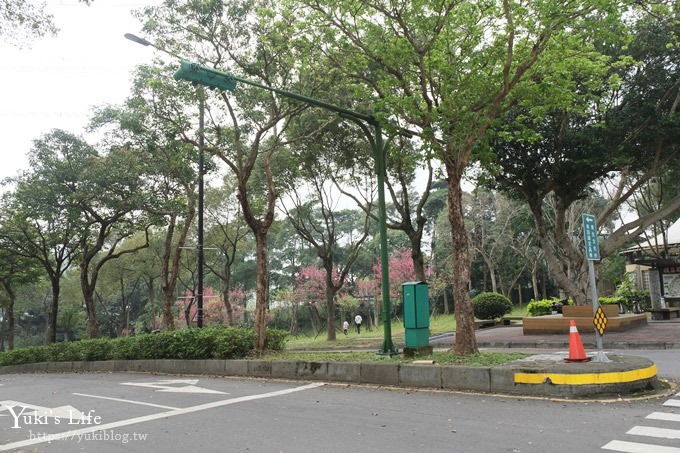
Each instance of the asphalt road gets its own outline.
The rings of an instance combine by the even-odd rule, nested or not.
[[[116,373],[110,374],[0,375],[0,451],[53,452],[331,452],[566,452],[627,451],[680,453],[679,440],[651,436],[660,434],[675,436],[680,422],[645,418],[653,414],[674,414],[674,406],[663,405],[676,401],[669,395],[643,400],[603,402],[576,402],[483,395],[313,383]],[[643,444],[642,450],[631,450],[635,444]]]

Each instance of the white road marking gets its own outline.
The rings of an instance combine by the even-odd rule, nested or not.
[[[615,451],[623,453],[648,453],[652,452],[657,453],[680,453],[680,448],[649,444],[632,442],[614,440],[602,447],[602,449]]]
[[[105,430],[113,429],[131,425],[205,410],[234,404],[268,398],[276,397],[312,389],[325,385],[322,383],[313,383],[302,386],[265,393],[245,396],[202,404],[182,409],[176,409],[165,412],[123,420],[65,432],[52,434],[49,436],[50,441],[73,438],[75,436]],[[7,451],[20,448],[47,442],[47,440],[39,439],[31,439],[0,445],[0,451]]]
[[[661,428],[642,426],[633,426],[626,434],[638,435],[652,437],[670,439],[680,439],[680,430],[674,429]]]
[[[663,406],[676,407],[680,407],[680,400],[671,399],[663,403]]]
[[[95,395],[79,393],[71,393],[74,395],[87,397],[108,400],[126,403],[130,404],[134,404],[173,410],[178,409],[177,407],[167,406],[156,404],[125,399]]]
[[[647,419],[658,420],[678,422],[680,422],[680,414],[661,412],[653,412],[653,413],[649,415],[646,417]]]
[[[198,383],[198,379],[185,379],[181,380],[165,380],[150,382],[129,382],[121,383],[121,385],[145,387],[156,389],[161,392],[184,393],[220,394],[229,394],[224,392],[204,388],[195,386],[196,383]],[[182,387],[174,386],[178,384],[184,384]]]

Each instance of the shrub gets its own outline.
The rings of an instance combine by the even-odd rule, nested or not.
[[[537,301],[531,301],[527,306],[527,311],[530,316],[539,316],[548,315],[552,314],[552,310],[553,304],[558,301],[551,299],[545,299]]]
[[[615,296],[620,299],[625,306],[630,311],[635,311],[638,309],[643,311],[651,308],[651,299],[649,291],[639,290],[634,290],[632,287],[632,283],[629,279],[625,279],[619,286],[616,291]]]
[[[215,340],[215,347],[213,355],[214,358],[227,359],[239,358],[244,356],[252,349],[257,337],[253,329],[242,329],[231,328],[221,330]]]
[[[85,361],[101,361],[110,359],[112,347],[111,344],[111,340],[104,338],[100,338],[96,339],[83,340],[73,343],[74,347],[79,351],[80,360]]]
[[[254,347],[256,336],[253,328],[211,327],[202,329],[185,329],[113,339],[103,338],[22,348],[0,353],[0,366],[51,361],[88,361],[111,360],[170,359],[184,359],[188,360],[205,359],[232,359],[246,357]],[[271,350],[280,350],[284,349],[287,332],[268,328],[265,347]]]
[[[601,305],[615,305],[620,303],[621,299],[617,297],[599,297],[598,300]]]
[[[116,360],[133,360],[139,358],[139,338],[142,336],[135,336],[133,337],[121,337],[112,341],[111,359]]]
[[[268,329],[266,336],[265,348],[270,350],[279,351],[283,350],[285,347],[286,340],[288,336],[288,332],[283,330],[277,329]]]
[[[479,294],[472,299],[472,303],[475,317],[482,320],[499,318],[512,311],[512,304],[510,300],[501,294],[488,292],[484,292]]]

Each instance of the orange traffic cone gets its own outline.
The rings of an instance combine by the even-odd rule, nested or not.
[[[586,356],[583,345],[574,320],[570,320],[570,325],[569,352],[569,357],[565,360],[568,362],[583,362],[591,360]]]

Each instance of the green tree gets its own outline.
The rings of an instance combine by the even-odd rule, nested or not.
[[[566,5],[540,1],[527,4],[512,2],[462,2],[400,1],[396,2],[351,0],[289,1],[293,5],[303,3],[310,11],[300,19],[312,35],[349,78],[370,87],[375,95],[377,109],[387,118],[395,115],[420,131],[445,165],[448,185],[448,201],[452,240],[457,330],[455,350],[465,355],[477,351],[474,333],[474,319],[468,291],[469,274],[469,247],[465,231],[461,182],[476,150],[482,145],[492,124],[507,107],[508,96],[524,84],[531,84],[530,75],[534,66],[541,61],[546,49],[582,45],[568,35],[578,30],[590,30],[596,25],[607,22],[608,15],[618,16],[623,5],[611,2],[572,2]]]
[[[244,86],[239,88],[232,97],[222,93],[208,98],[209,119],[212,123],[207,130],[208,150],[226,165],[236,181],[236,189],[243,216],[255,238],[257,270],[256,305],[254,316],[255,328],[258,335],[256,350],[263,350],[265,344],[266,312],[268,301],[268,260],[267,237],[274,221],[275,207],[278,195],[275,182],[279,168],[273,166],[275,153],[285,148],[285,135],[291,118],[307,107],[280,97],[268,91]],[[295,66],[300,50],[284,36],[283,31],[290,27],[291,18],[271,14],[272,4],[247,0],[227,5],[220,1],[205,3],[188,3],[168,1],[162,7],[146,9],[147,29],[161,45],[215,67],[227,66],[235,68],[241,75],[261,81],[266,85],[287,86],[305,82],[295,78]]]
[[[149,207],[144,179],[141,177],[139,152],[126,148],[113,148],[105,155],[94,155],[83,161],[80,168],[73,166],[75,171],[70,179],[62,182],[75,208],[81,211],[83,225],[79,243],[80,251],[80,280],[87,317],[90,338],[99,338],[99,330],[95,300],[96,285],[103,266],[111,261],[144,248],[148,247],[148,231],[146,236],[147,240],[130,247],[130,241],[124,247],[123,242],[134,235],[139,229],[146,230],[151,226],[148,217],[143,214]]]
[[[9,231],[0,234],[0,283],[7,297],[7,301],[4,305],[2,324],[3,328],[0,334],[0,350],[4,350],[5,333],[6,334],[8,350],[14,349],[15,339],[15,326],[16,322],[15,313],[15,307],[17,299],[17,287],[39,280],[39,269],[35,260],[28,259],[17,253],[11,242],[4,238],[13,233]],[[11,224],[0,224],[0,229],[4,229],[11,228]],[[6,332],[4,327],[6,324]]]
[[[158,274],[163,297],[162,308],[162,328],[175,329],[173,309],[176,297],[176,289],[181,271],[182,252],[187,240],[197,208],[197,185],[198,137],[191,123],[196,111],[190,107],[197,105],[197,93],[193,90],[186,90],[168,79],[170,68],[138,67],[131,95],[123,107],[108,107],[101,110],[93,122],[93,127],[113,126],[108,140],[122,149],[128,148],[138,154],[139,176],[145,180],[142,202],[146,213],[155,224],[163,224],[165,228],[159,255],[160,270]],[[184,110],[177,106],[188,106]]]
[[[234,268],[239,254],[243,255],[245,251],[243,250],[250,232],[240,212],[238,201],[235,196],[235,192],[230,182],[225,179],[222,186],[208,190],[206,194],[206,206],[205,211],[208,229],[206,242],[212,247],[216,249],[215,258],[206,260],[206,267],[220,279],[222,299],[226,310],[228,325],[234,325],[234,312],[230,297],[232,289]]]
[[[36,260],[44,270],[51,284],[52,298],[48,311],[46,334],[46,343],[56,342],[57,320],[59,306],[61,277],[78,258],[78,245],[82,235],[82,220],[80,212],[73,204],[63,189],[65,180],[75,185],[79,182],[70,178],[74,166],[78,165],[89,156],[95,155],[93,149],[83,141],[61,130],[55,130],[35,141],[29,155],[30,170],[11,180],[16,187],[11,196],[4,199],[5,205],[2,211],[2,223],[5,227],[3,239],[20,255],[28,259]]]
[[[284,210],[289,220],[300,236],[315,250],[324,270],[324,279],[327,322],[327,339],[333,342],[336,338],[336,318],[335,309],[336,297],[347,281],[349,274],[362,246],[369,234],[368,228],[369,216],[364,217],[362,226],[357,225],[355,212],[336,212],[337,201],[334,200],[331,190],[332,186],[325,184],[326,177],[322,168],[328,168],[323,160],[319,160],[318,164],[309,169],[311,173],[307,175],[309,186],[291,190],[291,198],[294,208]],[[342,215],[353,220],[350,228],[342,228]],[[300,192],[307,192],[306,196]]]
[[[580,236],[580,213],[597,212],[597,223],[606,234],[600,242],[600,255],[605,258],[636,238],[650,225],[661,219],[671,219],[680,207],[680,198],[676,193],[657,204],[653,210],[639,211],[640,216],[632,221],[623,218],[622,207],[665,168],[676,168],[680,156],[677,138],[680,124],[677,113],[680,91],[677,85],[678,51],[674,46],[667,46],[669,36],[663,37],[665,28],[654,21],[643,19],[636,24],[634,39],[623,49],[614,42],[609,50],[612,62],[595,71],[583,67],[568,74],[576,89],[559,100],[549,99],[537,110],[522,107],[512,110],[505,120],[512,126],[500,132],[496,146],[497,164],[496,180],[504,190],[520,196],[528,203],[551,274],[562,289],[579,304],[584,304],[588,296],[585,259],[582,244],[573,241],[574,234]],[[598,199],[589,195],[599,190],[607,201],[595,206],[592,202]],[[544,83],[548,83],[555,74],[545,74]],[[618,214],[621,225],[615,228],[613,221]],[[624,52],[629,52],[634,60],[629,58]]]

